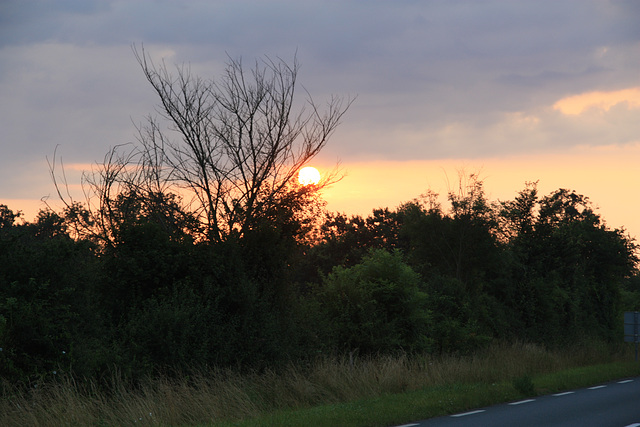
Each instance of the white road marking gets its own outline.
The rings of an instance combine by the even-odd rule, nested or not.
[[[451,415],[451,417],[461,417],[476,414],[481,413],[486,411],[484,410],[474,410],[476,411],[472,411],[464,413],[459,414]]]
[[[451,415],[451,417],[461,417],[481,413],[486,411],[484,410],[475,410],[473,411]],[[510,405],[518,405],[533,402],[536,400],[534,399],[527,399],[525,400],[508,403]],[[573,394],[576,393],[573,391],[564,392],[551,395],[557,397]],[[590,387],[589,390],[594,390],[604,388],[608,386],[604,385],[600,385],[598,386]],[[396,427],[412,427],[419,426],[419,424],[404,424]],[[630,379],[626,380],[618,381],[619,384],[625,384],[634,381]],[[640,427],[640,423],[636,423],[625,426],[626,427]]]
[[[574,391],[570,391],[561,393],[553,394],[553,396],[560,397],[558,396],[563,396],[575,393]]]
[[[523,401],[513,402],[509,403],[509,405],[518,405],[526,403],[533,402],[536,400],[534,399],[528,399]]]

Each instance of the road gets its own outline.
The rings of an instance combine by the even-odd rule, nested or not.
[[[493,426],[544,427],[590,427],[640,427],[640,377],[617,381],[596,386],[502,404],[444,417],[433,418],[428,420],[403,425],[403,427],[489,427]]]

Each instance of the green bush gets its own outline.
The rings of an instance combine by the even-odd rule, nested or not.
[[[409,266],[405,264],[399,251],[389,252],[380,249],[370,251],[359,264],[349,268],[337,267],[324,279],[322,287],[318,293],[319,307],[326,321],[330,341],[335,349],[341,351],[350,351],[357,350],[362,354],[385,353],[399,350],[414,351],[422,351],[428,349],[430,342],[428,335],[430,321],[430,314],[427,308],[427,295],[421,290],[419,277]]]
[[[15,383],[27,383],[72,370],[80,375],[93,375],[95,339],[101,335],[95,302],[94,282],[98,279],[96,260],[91,246],[86,242],[73,240],[60,224],[60,218],[49,211],[40,212],[35,223],[13,224],[17,216],[4,206],[0,205],[0,349],[0,377]]]
[[[481,324],[481,310],[486,307],[488,298],[482,294],[474,296],[469,293],[461,281],[450,277],[433,275],[427,284],[429,292],[428,306],[432,314],[432,325],[430,329],[430,334],[433,340],[432,351],[442,354],[457,353],[468,354],[480,348],[486,347],[492,338]],[[492,314],[485,314],[486,318]]]
[[[14,282],[4,287],[0,295],[0,346],[0,377],[17,382],[30,382],[54,375],[68,365],[68,357],[73,344],[78,316],[71,307],[63,302],[72,291],[71,289],[55,290],[47,283],[39,283],[34,278],[25,283]]]
[[[512,384],[517,391],[526,397],[535,395],[535,388],[534,384],[530,375],[526,374],[516,378],[512,382]]]

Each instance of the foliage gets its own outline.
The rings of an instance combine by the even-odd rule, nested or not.
[[[142,193],[132,188],[114,193],[103,206],[110,215],[94,218],[80,205],[71,205],[59,214],[46,210],[31,224],[5,206],[0,206],[0,365],[2,378],[25,385],[66,372],[103,382],[114,368],[130,380],[161,372],[194,372],[206,366],[264,369],[322,354],[381,355],[401,352],[470,355],[499,340],[532,342],[552,347],[593,340],[620,341],[622,311],[639,309],[640,293],[635,242],[621,230],[608,228],[586,197],[564,189],[539,197],[535,183],[528,183],[513,201],[488,202],[480,182],[473,178],[449,197],[451,207],[447,210],[435,202],[434,192],[392,209],[377,209],[368,217],[323,213],[317,188],[289,185],[244,231],[217,241],[197,238],[202,225],[195,215],[182,209],[180,199],[170,193]],[[106,239],[82,232],[78,218],[110,220],[92,230],[105,230]]]
[[[360,263],[348,268],[337,266],[324,280],[318,295],[323,313],[330,322],[329,332],[330,340],[339,350],[356,351],[367,354],[379,352],[385,353],[393,350],[424,351],[429,347],[429,312],[427,308],[427,296],[420,288],[420,277],[407,265],[403,262],[400,251],[389,252],[382,250],[372,250]]]
[[[526,374],[522,376],[515,378],[512,382],[515,389],[523,396],[527,397],[535,395],[535,386],[532,379],[530,375]]]
[[[92,309],[91,302],[95,298],[96,264],[91,245],[86,242],[72,240],[66,233],[59,217],[50,211],[42,211],[35,223],[13,224],[8,220],[0,230],[0,345],[3,350],[0,354],[0,374],[7,379],[28,382],[73,368],[77,373],[88,374],[95,361],[91,354],[94,341],[77,339],[84,334],[91,335],[100,329],[99,320]],[[18,217],[4,206],[5,217]]]
[[[449,193],[451,208],[447,213],[435,201],[434,192],[401,206],[395,211],[377,210],[369,217],[335,215],[328,218],[323,227],[323,240],[308,253],[307,262],[326,275],[334,265],[352,266],[361,261],[368,248],[401,249],[407,263],[419,274],[429,296],[429,307],[433,315],[430,332],[434,350],[444,352],[471,351],[485,345],[491,338],[522,339],[553,345],[594,337],[611,340],[617,338],[622,297],[627,306],[634,304],[634,294],[628,285],[636,275],[636,245],[623,231],[609,229],[594,210],[586,197],[564,189],[539,198],[536,183],[528,183],[513,201],[493,203],[486,200],[482,184],[474,174],[455,191]],[[308,278],[318,281],[317,277],[309,273]]]
[[[464,284],[455,278],[440,276],[434,276],[428,284],[429,300],[429,308],[433,314],[430,331],[433,342],[433,351],[442,354],[462,353],[468,354],[485,347],[491,338],[481,326],[479,318],[483,300],[487,298],[482,295],[472,296],[465,289]]]
[[[546,335],[546,340],[560,342],[575,336],[590,335],[611,339],[616,337],[617,315],[620,310],[620,290],[624,281],[636,274],[637,257],[635,243],[620,230],[609,230],[592,208],[587,198],[562,188],[538,201],[534,185],[530,184],[518,197],[527,200],[528,208],[518,218],[512,209],[507,217],[512,224],[527,224],[522,231],[509,240],[507,247],[514,260],[513,280],[522,287],[521,294],[509,300],[519,304],[516,310],[526,314],[526,336],[537,339]],[[534,209],[538,214],[531,214]]]

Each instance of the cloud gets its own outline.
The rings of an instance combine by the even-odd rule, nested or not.
[[[86,28],[89,30],[94,17],[100,16],[109,10],[109,2],[94,0],[59,0],[54,2],[46,0],[5,0],[0,3],[0,47],[12,45],[21,45],[45,42],[71,40],[82,42],[77,30],[83,26],[89,24]]]
[[[640,123],[637,118],[638,108],[636,89],[612,92],[610,96],[604,96],[606,108],[587,108],[586,100],[601,106],[602,98],[578,96],[578,100],[585,100],[581,105],[586,108],[579,115],[569,114],[557,107],[558,103],[565,109],[565,103],[561,101],[519,111],[478,110],[473,114],[462,114],[441,121],[415,120],[405,123],[395,117],[387,123],[356,127],[347,124],[336,133],[335,144],[330,142],[328,157],[342,155],[344,161],[356,161],[360,159],[373,159],[400,160],[465,158],[470,159],[492,156],[523,154],[536,154],[555,151],[565,148],[580,146],[622,146],[640,141]]]
[[[135,103],[130,103],[131,111],[123,110],[121,102],[135,93],[135,85],[131,85],[126,73],[116,69],[121,65],[118,61],[112,62],[121,52],[77,48],[72,46],[42,44],[19,50],[3,49],[0,53],[0,61],[10,56],[15,66],[3,76],[0,86],[0,91],[12,102],[4,103],[0,107],[3,122],[7,124],[0,132],[0,136],[11,144],[12,154],[17,157],[36,154],[40,156],[52,152],[56,145],[66,146],[80,155],[95,153],[95,146],[115,144],[107,135],[115,130],[130,126],[129,114],[135,110]]]
[[[326,159],[342,158],[343,162],[367,159],[416,159],[478,158],[489,155],[527,154],[573,146],[624,145],[638,140],[637,99],[625,91],[639,86],[640,6],[634,1],[569,0],[560,2],[441,0],[426,2],[411,0],[340,1],[262,0],[216,1],[124,0],[8,0],[0,1],[0,138],[4,147],[0,162],[0,194],[18,199],[26,169],[42,164],[56,146],[68,162],[88,163],[100,159],[110,146],[135,140],[135,129],[131,121],[138,122],[153,111],[158,100],[141,73],[129,46],[142,43],[154,60],[190,64],[195,73],[206,78],[217,76],[228,56],[242,56],[247,64],[266,54],[290,60],[296,52],[302,66],[298,80],[320,103],[332,93],[359,96],[322,155]],[[564,114],[572,104],[580,114]]]
[[[609,111],[613,107],[624,103],[628,109],[636,109],[640,108],[640,87],[626,89],[606,92],[600,91],[589,92],[564,98],[556,102],[552,107],[566,115],[579,115],[590,109],[597,109],[603,111]]]

